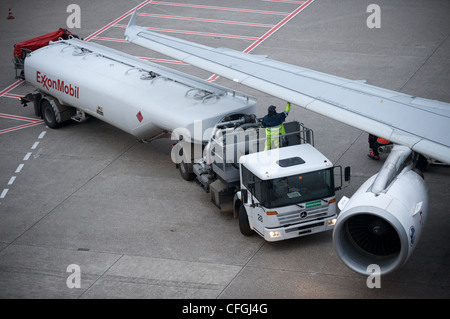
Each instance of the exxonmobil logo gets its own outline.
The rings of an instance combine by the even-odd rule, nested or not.
[[[36,82],[42,84],[42,87],[48,90],[53,89],[59,91],[68,95],[75,98],[79,99],[79,87],[77,86],[73,86],[69,83],[67,84],[62,80],[59,79],[55,80],[50,78],[46,75],[44,75],[39,71],[37,71],[36,74]]]

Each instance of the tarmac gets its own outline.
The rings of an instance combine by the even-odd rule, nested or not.
[[[3,71],[0,75],[0,298],[75,299],[131,298],[136,299],[391,299],[450,299],[450,216],[449,211],[450,167],[431,165],[424,175],[429,187],[431,203],[421,240],[406,264],[395,272],[381,277],[381,288],[368,288],[367,277],[352,272],[339,259],[333,248],[332,231],[270,244],[257,235],[246,237],[240,233],[237,220],[230,214],[221,213],[209,200],[209,195],[195,183],[184,181],[170,158],[172,140],[168,138],[155,140],[149,144],[138,143],[135,138],[101,121],[92,119],[84,123],[71,122],[56,130],[49,129],[34,115],[33,106],[22,107],[16,98],[34,90],[31,86],[17,81],[12,61],[14,44],[67,26],[68,18],[75,19],[66,8],[74,1],[26,0],[8,0],[0,2],[0,48],[0,64]],[[380,28],[369,28],[367,8],[374,0],[317,0],[301,1],[271,0],[224,1],[213,0],[141,1],[80,0],[80,28],[69,29],[83,38],[207,79],[211,74],[125,42],[123,34],[133,8],[139,8],[138,24],[203,44],[266,55],[273,59],[417,96],[450,102],[450,19],[450,4],[447,0],[434,1],[402,0],[396,1],[376,0],[381,10]],[[336,164],[352,167],[352,182],[336,195],[350,197],[366,179],[379,171],[387,155],[377,162],[368,158],[367,133],[294,106],[288,118],[301,121],[314,130],[315,146]],[[285,102],[218,77],[216,82],[257,97],[261,116],[269,104],[283,106]],[[7,19],[10,7],[13,19]]]

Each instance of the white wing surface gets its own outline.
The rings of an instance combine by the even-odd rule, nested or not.
[[[266,93],[383,138],[408,147],[417,152],[443,162],[450,163],[450,104],[443,102],[421,98],[373,86],[363,83],[319,72],[289,64],[224,48],[213,48],[149,31],[148,29],[135,25],[135,14],[130,21],[125,33],[126,39],[130,42],[156,51]]]

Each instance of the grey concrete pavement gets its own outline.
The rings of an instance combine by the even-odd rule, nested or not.
[[[86,123],[70,123],[57,130],[47,129],[44,124],[0,134],[0,191],[9,190],[0,201],[0,298],[359,298],[450,298],[450,221],[449,210],[450,172],[448,167],[430,167],[425,176],[430,189],[431,207],[421,241],[406,265],[394,273],[381,277],[381,289],[368,289],[365,277],[355,274],[344,266],[333,249],[331,232],[275,243],[268,243],[258,236],[246,237],[240,234],[237,221],[229,214],[221,214],[198,185],[182,180],[170,159],[171,139],[160,139],[148,144],[140,144],[131,136],[98,120],[91,120]],[[366,80],[370,84],[418,96],[450,102],[449,77],[450,72],[449,1],[377,1],[381,8],[381,29],[369,29],[366,25],[368,0],[315,0],[307,8],[261,43],[252,53],[268,54],[270,58],[353,79]],[[163,15],[167,17],[138,16],[138,24],[156,28],[178,30],[177,36],[208,45],[244,50],[270,29],[286,17],[272,12],[292,13],[300,4],[296,2],[250,0],[246,1],[186,0],[147,3],[139,12]],[[15,82],[12,61],[13,44],[66,26],[68,1],[15,1],[0,3],[0,65],[3,71],[0,77],[0,91]],[[368,148],[366,133],[294,106],[289,118],[301,121],[314,130],[316,147],[337,164],[352,167],[353,183],[338,194],[338,200],[344,195],[349,197],[365,180],[377,172],[383,163],[369,160],[366,155]],[[77,1],[81,9],[81,28],[72,31],[87,38],[142,2],[138,1],[84,1]],[[127,17],[98,34],[94,41],[140,57],[167,58],[130,44],[105,39],[122,39]],[[262,93],[219,78],[218,83],[252,94],[258,98],[260,115],[265,114],[267,105],[285,103]],[[0,113],[35,118],[32,107],[22,108],[15,98],[1,96]],[[69,289],[67,267],[72,264],[80,265],[82,287]],[[206,79],[212,74],[184,65],[163,64]],[[23,123],[7,117],[0,117],[0,131]],[[200,21],[206,18],[260,24],[256,26]],[[8,92],[19,96],[33,89],[25,83]],[[6,20],[9,7],[16,19]],[[198,18],[185,20],[170,18],[166,16]],[[241,10],[221,10],[217,7],[237,8]],[[180,2],[188,6],[172,5]]]

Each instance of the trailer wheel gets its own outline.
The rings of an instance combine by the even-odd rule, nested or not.
[[[41,105],[42,115],[43,118],[45,122],[48,127],[54,129],[59,127],[60,123],[57,122],[55,112],[53,108],[48,100],[43,100]]]
[[[189,169],[188,164],[183,161],[181,161],[181,162],[179,165],[179,170],[181,175],[183,179],[187,181],[191,181],[195,179],[196,177],[197,176],[193,173],[189,173]]]
[[[243,204],[241,204],[239,208],[238,218],[239,222],[239,227],[242,234],[246,236],[250,236],[254,234],[253,230],[250,228],[250,224],[249,222],[247,213],[245,208]]]

